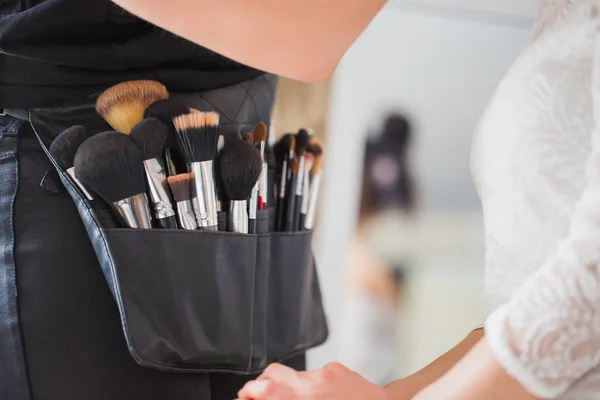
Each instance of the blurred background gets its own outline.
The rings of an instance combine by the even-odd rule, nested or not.
[[[470,173],[469,158],[471,136],[480,116],[500,79],[529,39],[532,25],[539,5],[537,0],[484,1],[480,0],[423,0],[416,2],[392,0],[345,57],[331,81],[312,85],[281,79],[273,124],[277,134],[296,131],[301,127],[310,127],[325,145],[325,160],[320,212],[314,245],[331,333],[327,344],[309,353],[309,368],[319,367],[330,361],[341,361],[381,384],[416,371],[449,349],[484,320],[483,280],[484,236],[480,206]]]

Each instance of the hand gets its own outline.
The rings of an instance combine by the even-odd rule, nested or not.
[[[269,366],[261,376],[255,381],[248,382],[238,394],[239,400],[366,400],[389,400],[383,388],[369,382],[356,373],[337,363],[332,363],[319,370],[307,372],[298,372],[283,365],[275,364]]]

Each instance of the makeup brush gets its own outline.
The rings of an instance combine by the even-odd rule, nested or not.
[[[288,192],[285,199],[286,203],[285,231],[293,231],[294,229],[295,213],[297,209],[295,204],[296,200],[296,188],[298,179],[299,164],[299,160],[295,156],[290,162],[290,179],[288,183],[289,187]]]
[[[214,176],[214,161],[217,151],[219,114],[212,112],[193,112],[177,117],[173,121],[177,131],[179,144],[190,170],[193,174],[194,180],[192,187],[192,201],[199,229],[214,231],[218,229],[217,200]]]
[[[170,176],[176,175],[180,172],[188,171],[178,146],[177,139],[177,133],[172,121],[176,117],[189,113],[191,111],[188,107],[174,99],[164,99],[151,104],[145,111],[144,118],[154,117],[160,119],[168,128],[168,134],[165,149],[165,158],[167,170]]]
[[[248,203],[249,221],[249,233],[256,233],[256,222],[258,206],[260,179],[258,179],[251,193],[250,198]],[[255,146],[254,132],[249,132],[242,135],[243,140],[250,145]]]
[[[197,229],[197,224],[191,200],[191,187],[193,183],[193,177],[189,172],[169,177],[167,179],[177,205],[177,214],[180,228],[187,230],[193,230]]]
[[[316,209],[318,201],[319,190],[321,178],[321,170],[323,158],[323,149],[319,140],[317,139],[310,140],[310,150],[314,157],[313,165],[310,171],[310,177],[309,200],[304,228],[308,230],[313,229],[315,220]]]
[[[305,174],[305,156],[307,149],[309,146],[310,137],[307,131],[301,128],[296,136],[296,152],[299,162],[299,166],[296,179],[295,197],[294,204],[295,207],[294,212],[294,222],[292,230],[295,231],[300,230],[300,210],[302,202],[302,197],[304,185],[303,182]]]
[[[111,87],[102,93],[98,98],[96,102],[96,110],[111,126],[115,130],[122,133],[129,134],[131,130],[137,123],[143,119],[145,110],[152,104],[159,100],[166,99],[169,95],[167,89],[159,82],[148,80],[140,80],[124,82]]]
[[[295,136],[291,134],[286,134],[282,138],[274,148],[276,159],[281,160],[281,170],[280,181],[278,187],[277,220],[277,230],[282,232],[285,228],[285,217],[286,213],[285,211],[286,203],[285,199],[288,191],[288,168],[290,148],[295,148]]]
[[[167,176],[162,158],[162,156],[168,134],[168,129],[166,125],[157,118],[145,118],[132,128],[130,135],[131,139],[135,142],[142,151],[143,161],[146,177],[150,202],[152,206],[153,220],[156,228],[161,229],[177,229],[177,220],[172,205],[167,182]]]
[[[117,132],[111,131],[97,134],[87,140],[79,147],[75,159],[75,171],[77,179],[96,193],[106,202],[112,205],[115,212],[121,219],[124,225],[131,228],[151,229],[151,219],[149,207],[146,195],[146,185],[142,152],[129,136]]]
[[[218,212],[222,212],[224,210],[228,208],[223,206],[227,201],[225,194],[224,195],[222,180],[220,170],[220,163],[219,161],[220,155],[225,143],[224,135],[220,135],[217,144],[217,154],[214,165],[215,169],[215,182],[217,198],[217,208]]]
[[[259,153],[254,147],[242,140],[236,140],[227,141],[221,154],[220,161],[220,168],[222,176],[224,189],[230,203],[228,219],[228,231],[240,233],[249,233],[248,224],[247,200],[260,176],[262,168],[262,164]]]
[[[82,192],[88,200],[92,200],[93,198],[80,181],[75,176],[74,161],[76,153],[82,143],[93,135],[82,126],[80,125],[75,125],[65,130],[55,138],[50,146],[49,151],[54,160],[56,161],[61,169],[68,174],[70,178]]]
[[[262,169],[261,176],[259,180],[258,203],[258,209],[262,210],[267,208],[268,198],[268,166],[265,157],[266,142],[268,134],[267,127],[263,122],[259,122],[254,129],[254,138],[255,144],[259,147],[262,163]]]
[[[296,227],[296,230],[303,230],[305,225],[306,217],[308,211],[310,188],[310,172],[313,166],[314,158],[312,153],[307,153],[305,156],[305,170],[303,180],[303,185],[301,201],[300,212],[298,224]]]

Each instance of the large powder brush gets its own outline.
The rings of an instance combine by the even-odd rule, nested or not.
[[[103,200],[111,205],[125,226],[132,228],[151,229],[151,219],[149,207],[146,195],[146,184],[142,152],[129,136],[113,131],[100,133],[87,140],[79,147],[75,159],[75,169],[76,177],[85,185],[100,196]]]

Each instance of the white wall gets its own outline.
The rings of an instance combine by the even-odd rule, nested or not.
[[[419,9],[397,1],[390,2],[346,56],[334,77],[330,109],[325,170],[326,180],[323,192],[322,213],[316,247],[325,300],[331,327],[331,337],[328,343],[310,354],[310,366],[315,367],[337,358],[340,340],[340,309],[344,294],[343,273],[350,235],[353,230],[358,199],[359,177],[361,173],[362,142],[367,126],[377,120],[383,111],[392,108],[406,110],[416,123],[416,136],[414,165],[419,178],[422,206],[428,212],[479,214],[479,204],[470,178],[469,163],[470,138],[480,114],[503,74],[528,40],[529,24],[518,24],[500,19],[478,18],[473,14],[461,15],[433,9]]]

